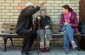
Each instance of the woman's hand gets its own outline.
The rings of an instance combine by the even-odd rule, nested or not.
[[[46,25],[45,28],[49,28],[49,25]]]
[[[66,25],[70,23],[66,22],[63,24]]]

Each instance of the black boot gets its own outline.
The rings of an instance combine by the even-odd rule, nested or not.
[[[23,52],[20,54],[25,55],[31,55],[27,52]]]

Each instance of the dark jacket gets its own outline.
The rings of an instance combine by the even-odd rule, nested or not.
[[[40,29],[44,29],[46,25],[49,25],[50,27],[51,30],[52,24],[51,20],[49,16],[44,16],[43,18],[40,14],[41,19],[40,20]],[[39,21],[36,16],[36,31],[38,28],[39,22],[37,21]]]
[[[77,14],[73,11],[72,10],[70,20],[71,22],[70,23],[73,28],[75,32],[78,32],[78,23]],[[63,26],[65,22],[64,18],[64,14],[61,14],[60,25],[60,32],[61,30],[61,29]]]
[[[30,30],[28,29],[32,28],[33,25],[32,20],[33,19],[32,15],[38,11],[39,9],[40,11],[40,7],[36,6],[38,7],[31,9],[25,8],[24,10],[23,8],[18,18],[17,24],[16,27],[16,33],[17,33],[21,30]]]

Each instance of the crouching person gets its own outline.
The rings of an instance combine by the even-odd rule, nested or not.
[[[45,10],[42,10],[40,12],[41,15],[40,15],[36,17],[36,27],[37,27],[37,33],[40,36],[40,50],[41,52],[49,52],[50,49],[49,48],[50,46],[49,45],[50,44],[50,40],[52,40],[52,32],[51,32],[51,20],[50,20],[50,17],[46,15],[46,11]],[[39,20],[41,21],[39,22]],[[39,30],[38,27],[39,27]],[[39,24],[41,24],[39,25]],[[40,26],[40,27],[39,26]]]

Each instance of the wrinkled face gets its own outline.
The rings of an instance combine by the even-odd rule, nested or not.
[[[68,9],[63,8],[63,11],[62,9],[63,14],[64,14],[68,13]]]
[[[41,15],[44,16],[46,15],[46,12],[45,11],[41,11]]]
[[[29,6],[28,9],[33,9],[35,7],[33,6]]]

